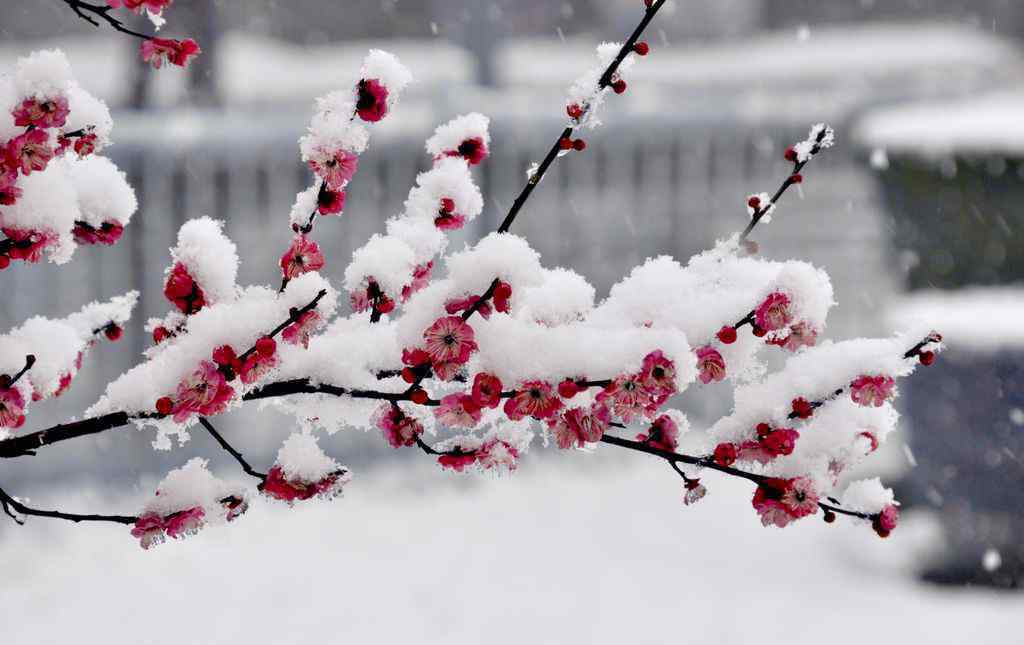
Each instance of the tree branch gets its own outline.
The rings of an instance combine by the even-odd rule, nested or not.
[[[233,448],[213,426],[206,417],[199,417],[200,424],[208,431],[224,450],[228,452],[240,465],[245,473],[261,481],[265,480],[267,475],[254,470],[244,458],[242,454]]]
[[[137,516],[106,515],[90,514],[78,514],[36,509],[25,505],[17,500],[2,489],[0,489],[0,504],[6,514],[19,524],[25,523],[13,513],[18,513],[22,515],[45,517],[66,520],[77,523],[85,521],[106,522],[129,525],[133,524],[138,520]]]
[[[98,28],[101,20],[117,31],[143,40],[150,40],[153,36],[136,31],[126,27],[122,21],[111,14],[112,8],[107,5],[93,4],[80,0],[61,0],[67,5],[82,19]]]

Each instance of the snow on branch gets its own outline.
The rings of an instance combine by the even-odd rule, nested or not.
[[[683,263],[669,256],[653,257],[631,271],[598,303],[587,279],[568,268],[546,266],[527,240],[508,231],[555,160],[587,149],[579,131],[597,127],[610,99],[626,91],[628,71],[652,50],[640,38],[665,1],[649,0],[639,24],[625,42],[600,45],[597,64],[572,84],[566,103],[568,121],[528,179],[496,232],[450,252],[447,235],[482,213],[485,203],[472,172],[492,151],[488,117],[465,113],[439,126],[424,145],[433,167],[417,176],[401,211],[354,253],[343,273],[351,314],[337,315],[339,292],[321,272],[330,260],[311,236],[318,218],[339,216],[375,123],[395,112],[411,74],[393,55],[374,49],[344,88],[319,98],[298,152],[314,176],[288,215],[292,241],[280,260],[280,286],[238,286],[238,251],[215,219],[199,218],[182,225],[162,285],[170,311],[145,325],[154,338],[142,362],[113,381],[83,419],[23,434],[27,402],[58,395],[77,371],[83,351],[101,335],[115,340],[136,298],[134,293],[57,321],[35,318],[0,338],[0,425],[9,436],[0,441],[0,458],[34,455],[45,446],[132,425],[152,431],[158,450],[187,441],[197,422],[255,483],[255,493],[289,504],[339,497],[352,473],[319,447],[317,435],[355,428],[374,431],[394,449],[414,448],[451,471],[513,472],[535,442],[567,451],[614,447],[661,458],[681,477],[684,506],[708,496],[707,471],[753,482],[752,506],[765,526],[781,527],[818,513],[829,523],[841,515],[867,523],[883,538],[895,528],[899,512],[891,491],[875,479],[847,484],[842,475],[878,448],[895,426],[895,381],[934,361],[943,339],[927,329],[912,329],[891,338],[821,341],[834,299],[828,274],[806,262],[761,259],[748,234],[771,214],[787,187],[800,183],[804,166],[836,139],[831,128],[822,123],[784,153],[794,167],[776,192],[748,197],[749,220],[743,230]],[[0,216],[8,241],[0,258],[30,255],[23,239],[32,234],[62,259],[76,238],[101,240],[107,222],[126,224],[136,203],[110,162],[87,157],[110,133],[105,108],[66,133],[77,105],[103,105],[78,98],[63,55],[45,51],[23,60],[16,79],[0,86],[12,116],[2,133],[18,139],[16,164],[5,169]],[[0,505],[19,522],[28,515],[127,523],[144,548],[237,519],[248,508],[252,491],[223,483],[197,457],[169,474],[137,516],[89,516],[33,509],[0,489]],[[251,400],[294,419],[297,428],[268,466],[253,464],[214,427],[215,418]],[[673,407],[678,393],[718,381],[735,388],[735,408],[697,438],[698,454],[679,452],[682,436],[695,433],[684,411]],[[769,373],[765,351],[790,352],[784,368]],[[124,3],[125,7],[159,13],[168,3]]]

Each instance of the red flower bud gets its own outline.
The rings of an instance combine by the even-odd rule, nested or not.
[[[611,86],[613,90],[616,94],[621,94],[625,92],[627,88],[627,85],[625,81],[621,79],[614,81]]]
[[[441,199],[441,208],[442,212],[446,213],[450,213],[454,212],[455,208],[455,203],[453,199],[445,197]]]
[[[560,396],[564,398],[573,398],[580,390],[580,389],[576,382],[568,378],[559,383],[557,390]]]
[[[421,405],[427,402],[429,397],[426,391],[422,389],[417,389],[410,393],[410,400],[415,403]]]
[[[582,139],[577,139],[572,142],[572,146],[574,150],[579,151],[583,151],[586,147],[586,142]]]
[[[172,336],[171,332],[167,328],[162,326],[158,326],[153,330],[152,335],[155,344],[159,344]]]
[[[109,323],[104,329],[104,333],[108,340],[115,342],[121,338],[123,334],[123,329],[118,325],[114,323]]]
[[[755,210],[759,208],[761,202],[760,198],[756,196],[753,196],[748,199],[747,205],[751,208],[755,209]]]
[[[792,162],[796,162],[797,158],[796,151],[791,147],[787,147],[784,153],[784,158],[788,161]]]
[[[756,427],[756,431],[759,437],[764,437],[771,432],[771,426],[767,423],[759,423]]]
[[[798,184],[802,183],[802,175],[798,173],[796,173],[790,176],[790,182],[794,184]]]
[[[930,351],[924,351],[919,353],[919,359],[920,363],[926,366],[930,366],[935,362],[936,356],[934,352]]]
[[[649,52],[649,44],[643,41],[641,41],[634,44],[633,49],[634,52],[641,56],[646,56]]]
[[[578,104],[574,103],[567,106],[566,110],[569,117],[573,119],[580,119],[583,115],[583,110]]]
[[[255,347],[258,354],[266,358],[273,356],[276,350],[276,341],[272,338],[268,336],[265,336],[257,340]]]
[[[156,409],[159,414],[166,416],[171,414],[173,407],[173,401],[168,397],[162,397],[156,401]]]
[[[408,383],[412,383],[416,381],[416,375],[414,371],[409,367],[404,367],[402,370],[401,375],[404,381]]]
[[[752,325],[752,332],[755,337],[764,337],[768,331],[756,325]]]
[[[0,270],[6,269],[10,264],[10,258],[6,255],[0,255]]]
[[[564,137],[559,140],[559,148],[562,150],[568,150],[573,147],[573,143],[571,139],[567,137]]]
[[[735,327],[727,325],[721,328],[717,333],[717,337],[723,344],[733,344],[737,339],[737,332]]]
[[[736,446],[731,443],[720,443],[714,450],[713,458],[716,463],[721,466],[730,466],[736,461],[737,453]]]

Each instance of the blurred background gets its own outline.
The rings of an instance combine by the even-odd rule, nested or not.
[[[665,642],[679,620],[708,643],[816,639],[860,643],[865,629],[924,642],[1005,642],[1007,629],[1024,627],[1024,604],[1016,593],[1024,567],[1024,330],[1024,237],[1024,2],[1006,0],[669,0],[645,36],[653,52],[633,69],[627,94],[610,101],[586,151],[557,163],[516,224],[549,266],[568,265],[589,278],[600,294],[649,255],[670,254],[682,261],[746,224],[745,195],[774,189],[789,170],[782,151],[820,120],[834,125],[839,143],[808,166],[802,188],[786,195],[774,220],[754,235],[767,258],[808,260],[830,272],[838,301],[825,336],[836,339],[890,332],[906,320],[928,316],[951,347],[938,364],[901,383],[902,431],[854,477],[882,474],[904,502],[906,524],[882,543],[864,526],[795,526],[781,532],[759,528],[744,486],[718,482],[699,509],[682,509],[674,476],[633,455],[558,455],[535,449],[512,479],[453,478],[422,465],[422,455],[388,449],[375,435],[342,432],[322,443],[358,476],[349,498],[316,510],[259,508],[242,525],[141,554],[119,527],[0,524],[0,567],[9,577],[0,614],[31,615],[71,592],[75,618],[97,627],[109,599],[133,607],[113,634],[144,634],[135,642],[234,642],[253,630],[277,642],[299,642],[340,616],[352,635],[389,641],[404,636],[428,641]],[[190,69],[149,70],[137,62],[136,41],[80,21],[60,0],[0,0],[0,71],[36,48],[62,47],[83,86],[114,108],[114,145],[108,152],[128,173],[141,205],[123,240],[114,249],[81,248],[69,267],[16,264],[2,274],[1,330],[35,314],[63,315],[90,301],[138,288],[144,295],[124,341],[94,350],[69,394],[33,410],[31,431],[79,414],[150,344],[141,323],[168,310],[160,291],[168,250],[182,221],[204,214],[223,219],[241,254],[240,283],[276,283],[278,258],[290,239],[287,211],[309,178],[296,149],[316,96],[352,83],[367,49],[380,46],[397,54],[416,76],[393,116],[374,128],[340,221],[324,221],[315,232],[337,281],[351,252],[399,211],[416,173],[429,167],[422,143],[439,123],[474,109],[492,118],[492,155],[477,171],[486,210],[455,242],[474,241],[496,227],[525,180],[525,169],[542,155],[563,125],[565,89],[593,60],[597,42],[623,39],[641,18],[642,0],[322,0],[174,1],[165,33],[196,38],[205,52]],[[132,512],[166,471],[200,454],[226,479],[236,467],[204,434],[169,452],[153,452],[148,434],[128,429],[51,447],[39,456],[0,464],[0,483],[40,506]],[[248,409],[225,417],[217,425],[254,463],[267,464],[291,429],[283,417]],[[682,405],[699,429],[730,409],[725,386],[684,395]],[[195,620],[154,630],[162,600]],[[13,642],[44,642],[32,621],[19,617]],[[109,597],[85,591],[96,577],[110,577]],[[155,602],[134,597],[140,584]],[[382,625],[389,610],[402,619]]]

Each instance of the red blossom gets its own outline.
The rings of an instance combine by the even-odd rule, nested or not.
[[[0,229],[12,243],[6,254],[12,260],[21,260],[31,263],[40,262],[44,250],[58,241],[58,236],[51,231],[42,231],[7,228]]]
[[[173,418],[176,423],[183,423],[193,414],[208,416],[219,414],[227,409],[227,405],[234,396],[235,391],[228,383],[224,375],[212,361],[203,361],[198,368],[178,384],[173,411]]]
[[[32,98],[25,99],[11,111],[17,127],[32,127],[46,129],[64,126],[69,113],[68,100],[63,96],[42,99]]]
[[[385,403],[374,413],[373,422],[375,426],[381,429],[388,443],[394,448],[415,446],[417,438],[423,431],[423,427],[415,418],[407,416],[397,405]]]
[[[813,415],[814,409],[814,405],[805,398],[803,397],[797,397],[791,402],[792,413],[796,418],[805,419],[809,418]]]
[[[356,112],[361,119],[368,122],[378,122],[386,116],[387,108],[388,89],[377,79],[362,79],[357,85],[357,95]]]
[[[295,345],[301,344],[304,348],[308,348],[309,341],[312,333],[318,327],[322,320],[320,315],[314,308],[301,314],[296,322],[285,328],[282,333],[282,337],[287,343]]]
[[[792,320],[791,302],[789,297],[781,292],[772,292],[755,310],[755,321],[758,328],[767,331],[774,331],[786,327]]]
[[[559,448],[566,449],[573,447],[582,447],[586,444],[599,441],[608,427],[610,416],[607,406],[599,402],[587,409],[576,407],[569,409],[558,417],[547,421]]]
[[[661,415],[654,420],[646,433],[641,433],[636,436],[636,440],[641,442],[646,443],[652,447],[669,452],[675,452],[678,447],[679,428],[673,419],[667,415]]]
[[[541,420],[552,417],[561,409],[562,403],[554,389],[549,383],[537,380],[523,382],[518,388],[515,394],[507,400],[504,406],[504,411],[511,420],[518,420],[528,416]]]
[[[494,306],[497,311],[503,313],[510,313],[510,301],[513,291],[511,285],[503,281],[499,281],[495,289],[493,295]]]
[[[481,418],[481,407],[475,401],[473,396],[463,393],[455,393],[444,396],[441,400],[440,404],[434,411],[435,416],[440,422],[449,427],[472,428],[478,424]]]
[[[445,303],[445,311],[453,315],[471,308],[481,300],[480,296],[476,295],[472,295],[467,297],[459,299],[451,299]],[[476,312],[485,319],[489,319],[492,313],[492,308],[489,302],[484,301],[476,308]]]
[[[899,518],[899,508],[892,504],[887,504],[878,515],[873,518],[872,525],[877,534],[883,538],[888,537],[892,530],[896,528]]]
[[[25,423],[25,403],[24,398],[20,391],[13,387],[0,387],[0,428],[19,428]]]
[[[39,129],[35,129],[26,132],[10,140],[6,146],[6,155],[11,166],[20,170],[23,175],[28,175],[34,171],[43,171],[54,156],[54,152],[49,143],[49,137],[45,131]]]
[[[344,471],[337,471],[329,473],[315,482],[307,481],[297,478],[287,478],[281,465],[274,465],[269,471],[260,487],[260,491],[266,496],[293,504],[297,500],[303,501],[316,497],[332,497],[341,493],[341,486],[346,480]]]
[[[182,263],[178,261],[172,268],[164,284],[164,295],[170,301],[181,311],[187,315],[195,314],[206,305],[205,294],[200,286]]]
[[[358,169],[358,158],[356,154],[343,149],[338,149],[333,151],[325,151],[308,162],[310,169],[324,180],[329,188],[336,191],[341,191],[352,178]]]
[[[895,383],[893,377],[883,376],[874,376],[862,375],[850,383],[850,391],[852,400],[859,405],[867,407],[881,407],[893,394]]]
[[[426,342],[425,349],[433,364],[454,363],[463,364],[468,360],[472,352],[478,348],[474,340],[474,329],[459,316],[448,316],[437,319],[422,335]]]
[[[412,280],[408,285],[403,286],[401,293],[401,299],[404,304],[413,294],[422,289],[429,284],[430,276],[433,266],[433,261],[428,261],[427,263],[418,265],[413,269]]]
[[[341,190],[332,190],[324,186],[319,190],[317,200],[319,214],[326,216],[340,214],[344,208],[346,197],[345,191]]]
[[[476,374],[472,389],[472,398],[476,405],[481,408],[496,408],[500,402],[502,387],[502,381],[497,377],[487,373],[481,372]]]
[[[112,221],[106,221],[98,229],[84,222],[76,222],[75,226],[72,232],[77,243],[85,245],[93,245],[100,244],[109,246],[117,243],[123,235],[124,229],[123,225]]]
[[[192,59],[200,54],[201,50],[196,42],[190,38],[183,40],[168,39],[155,37],[143,41],[140,46],[140,52],[143,61],[149,63],[153,68],[158,69],[168,62],[184,68]]]
[[[725,362],[721,354],[716,350],[710,346],[704,346],[697,349],[697,367],[700,379],[702,383],[707,384],[713,381],[718,382],[724,380],[726,373],[726,367]]]
[[[716,446],[713,455],[713,459],[716,464],[727,467],[735,463],[738,454],[736,445],[731,443],[721,443]]]
[[[445,151],[443,155],[453,157],[461,157],[467,161],[470,165],[476,165],[482,162],[488,156],[489,151],[484,141],[480,136],[467,139],[460,143],[457,149]]]

